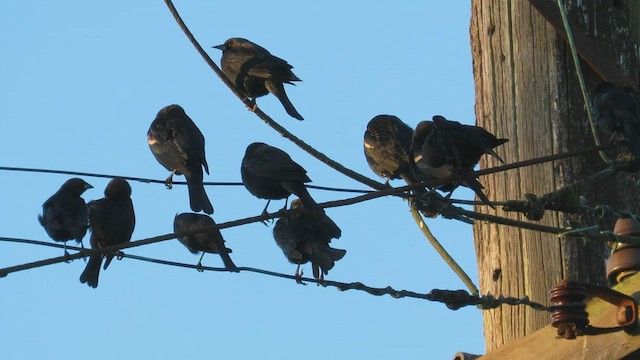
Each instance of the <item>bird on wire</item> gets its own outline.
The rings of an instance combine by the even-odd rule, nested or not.
[[[222,44],[212,47],[222,51],[221,68],[226,77],[234,83],[243,94],[252,99],[271,93],[277,97],[284,107],[287,113],[294,118],[300,120],[305,120],[298,112],[288,98],[284,88],[284,83],[294,85],[294,82],[301,81],[290,69],[294,68],[284,60],[271,54],[268,50],[248,40],[241,38],[230,38]]]
[[[173,174],[184,174],[186,179],[191,209],[196,212],[203,211],[208,214],[212,214],[214,209],[206,193],[203,182],[203,168],[209,175],[209,169],[205,155],[205,138],[199,129],[180,105],[170,105],[161,109],[152,123],[147,134],[148,145],[157,161],[171,172],[169,176],[165,181],[165,185],[168,189],[172,188]]]
[[[412,137],[414,131],[410,126],[401,121],[398,117],[391,115],[377,115],[368,123],[367,128],[364,134],[364,151],[365,157],[370,168],[378,175],[386,179],[387,185],[390,180],[403,178],[410,185],[414,184],[416,180],[411,167],[410,154]]]
[[[509,139],[499,139],[495,136],[481,127],[462,124],[458,122],[448,120],[442,116],[436,115],[432,121],[422,121],[416,127],[412,141],[411,150],[415,174],[420,180],[432,183],[434,187],[442,191],[451,192],[461,185],[471,188],[485,204],[492,206],[490,201],[482,191],[484,187],[478,182],[473,169],[482,155],[489,154],[502,163],[504,162],[495,152],[493,148],[506,143]]]
[[[259,142],[254,142],[247,147],[241,166],[241,175],[243,184],[250,193],[259,198],[268,200],[262,214],[267,214],[267,209],[271,200],[286,199],[293,193],[300,198],[305,207],[311,211],[324,213],[310,195],[304,184],[311,181],[304,168],[292,160],[287,153],[275,147]],[[287,207],[286,202],[283,210]]]
[[[99,249],[118,244],[129,242],[135,227],[135,215],[131,195],[131,187],[125,179],[116,176],[107,185],[104,192],[104,198],[92,201],[88,203],[91,234],[90,241],[92,249]],[[103,267],[105,271],[116,254],[91,255],[79,281],[95,289],[98,285],[99,273],[103,258],[106,259]]]
[[[632,172],[640,169],[640,104],[638,101],[638,95],[632,88],[621,88],[609,82],[601,82],[596,86],[593,101],[593,107],[595,114],[597,123],[605,126],[615,135],[626,138],[629,150],[635,159],[631,163]]]
[[[67,241],[73,240],[82,245],[82,240],[86,233],[89,226],[89,215],[87,206],[81,195],[93,186],[79,178],[73,178],[68,180],[61,186],[59,190],[44,202],[42,206],[43,211],[42,215],[38,215],[38,221],[43,226],[49,237],[58,242],[64,242],[64,251],[65,257],[69,255],[66,246]]]
[[[378,175],[387,179],[386,184],[389,184],[389,180],[402,178],[409,185],[414,185],[422,181],[416,175],[411,157],[411,149],[414,130],[396,116],[390,115],[377,115],[367,124],[367,128],[364,134],[364,154],[370,168]],[[411,189],[415,196],[410,199],[411,204],[415,206],[425,217],[436,218],[442,209],[443,204],[449,203],[447,199],[435,191],[426,192],[423,186]]]
[[[292,263],[298,265],[295,274],[296,278],[301,278],[300,266],[311,261],[314,278],[321,281],[334,266],[336,261],[340,260],[346,255],[346,250],[336,249],[329,246],[332,238],[338,239],[341,235],[341,229],[326,215],[320,217],[306,209],[301,200],[294,199],[288,212],[277,221],[273,229],[273,235],[277,244],[282,250],[286,258]]]
[[[202,267],[201,261],[205,253],[219,254],[226,268],[231,271],[237,272],[238,270],[229,255],[233,251],[225,246],[225,242],[219,229],[215,228],[204,232],[196,234],[176,237],[193,255],[202,252],[202,254],[197,265],[198,270]],[[216,225],[215,221],[208,215],[192,213],[183,213],[175,216],[173,227],[176,234],[201,228],[212,227]]]

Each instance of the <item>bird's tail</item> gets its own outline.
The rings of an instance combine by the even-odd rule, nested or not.
[[[294,194],[301,200],[304,207],[306,209],[309,211],[315,211],[319,209],[316,202],[311,196],[305,186],[301,181],[282,181],[282,186],[288,191]]]
[[[337,239],[341,237],[341,230],[335,222],[330,218],[326,214],[322,209],[322,214],[317,215],[322,217],[321,218],[321,226],[325,229],[326,233],[327,234],[333,238]]]
[[[483,151],[493,157],[501,163],[504,163],[503,159],[493,150],[493,147],[497,147],[509,141],[506,139],[500,138],[502,139],[496,139],[491,145],[491,147],[487,146],[483,149]]]
[[[482,190],[484,187],[474,176],[472,171],[460,178],[461,184],[473,190],[482,202],[488,205],[495,210],[495,207],[491,203],[487,196],[484,194]]]
[[[312,265],[314,270],[314,277],[318,278],[320,274],[316,274],[318,267],[324,275],[327,275],[329,270],[331,270],[334,266],[336,261],[341,260],[346,254],[346,250],[341,249],[337,249],[326,246],[326,248],[321,249],[317,249],[314,253],[311,258]]]
[[[232,260],[229,255],[229,253],[232,250],[225,248],[223,245],[219,252],[219,256],[220,256],[224,264],[227,269],[234,272],[238,272],[239,271],[237,267]]]
[[[104,263],[103,270],[106,270],[115,256],[116,255],[110,254],[109,254],[105,256],[105,260],[106,259]]]
[[[93,288],[97,288],[99,275],[102,259],[100,256],[91,256],[86,266],[79,279],[81,283],[87,283],[87,285]]]
[[[202,178],[203,174],[201,168],[199,172],[195,172],[189,176],[185,175],[187,182],[190,204],[191,209],[195,212],[203,211],[208,214],[212,214],[214,211],[213,207],[207,195],[204,187]]]
[[[275,82],[268,80],[264,83],[270,93],[274,94],[279,100],[282,104],[289,115],[301,121],[305,119],[298,113],[298,112],[288,98],[285,91],[283,83]]]

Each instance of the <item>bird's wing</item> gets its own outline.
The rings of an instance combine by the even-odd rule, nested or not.
[[[252,157],[243,159],[243,167],[256,175],[261,177],[278,179],[283,180],[296,180],[304,182],[311,181],[306,174],[306,170],[301,166],[292,160],[286,152],[276,148],[272,148],[268,151],[255,152]]]
[[[282,82],[300,81],[300,79],[294,75],[291,70],[293,67],[284,60],[271,55],[258,58],[247,70],[247,74],[253,76],[265,79],[273,79]]]

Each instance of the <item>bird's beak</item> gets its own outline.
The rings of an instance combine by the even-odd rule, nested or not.
[[[85,190],[88,189],[94,188],[93,186],[87,183],[85,185]]]
[[[220,49],[218,50],[224,51],[226,47],[225,46],[224,44],[220,44],[222,45],[212,46],[212,48],[213,48]]]

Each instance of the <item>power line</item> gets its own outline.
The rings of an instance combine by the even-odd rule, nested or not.
[[[166,180],[161,180],[146,178],[127,176],[104,174],[74,171],[62,170],[46,169],[0,166],[0,170],[22,172],[45,173],[99,178],[105,178],[110,179],[115,177],[119,177],[131,181],[135,181],[143,183],[149,183],[164,184]],[[322,186],[319,185],[305,184],[306,187],[320,190],[329,191],[351,193],[362,193],[364,194],[374,192],[374,190],[350,189]],[[203,182],[204,185],[209,186],[244,186],[242,182]],[[187,185],[186,181],[173,181],[172,184],[183,185]]]
[[[334,287],[341,291],[352,290],[362,291],[375,296],[388,295],[395,299],[406,298],[413,298],[444,303],[451,309],[455,310],[465,306],[473,306],[480,305],[482,309],[488,309],[495,308],[503,304],[512,305],[527,305],[537,310],[547,311],[548,307],[531,301],[526,297],[522,298],[485,296],[472,295],[463,290],[441,290],[435,289],[426,294],[407,290],[397,290],[389,286],[382,288],[371,287],[359,282],[353,282],[349,283],[329,280],[317,280],[313,278],[303,277],[250,267],[238,267],[239,272],[250,272],[264,275],[292,280],[302,284],[315,283],[324,287]],[[139,261],[147,262],[161,265],[216,272],[232,272],[228,269],[224,268],[196,265],[129,254],[121,253],[121,257]],[[36,240],[4,237],[0,237],[1,242],[18,243],[64,249],[64,245]],[[85,249],[74,246],[67,246],[67,249],[81,252]]]

